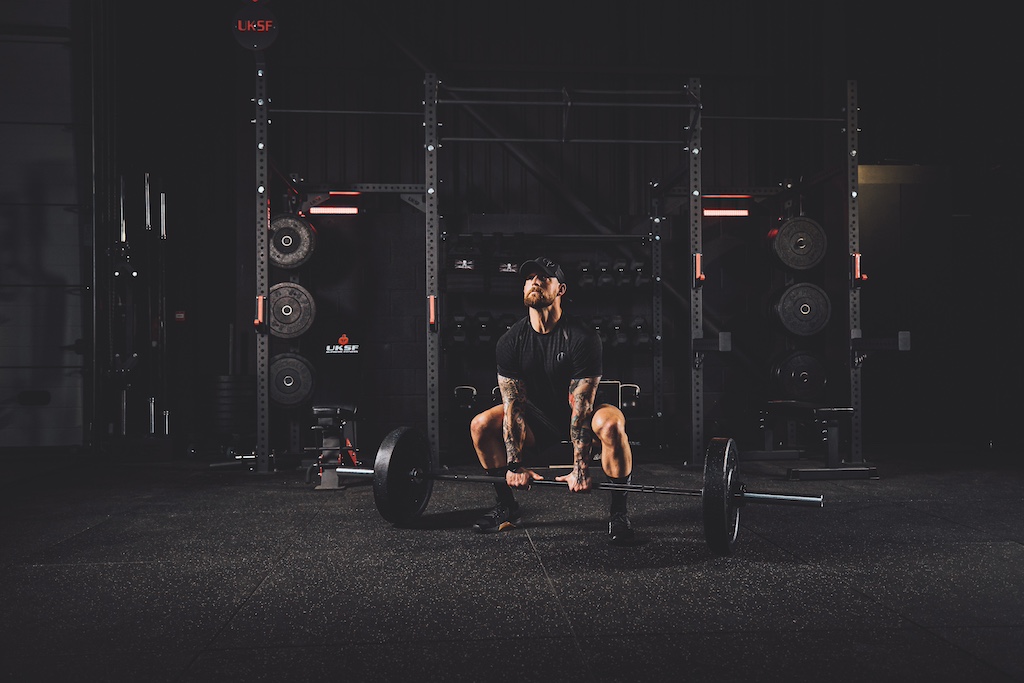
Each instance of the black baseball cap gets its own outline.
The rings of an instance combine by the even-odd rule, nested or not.
[[[539,257],[525,262],[519,268],[520,275],[527,275],[537,273],[543,273],[549,277],[554,277],[560,282],[565,283],[565,278],[564,273],[559,265],[547,257]]]

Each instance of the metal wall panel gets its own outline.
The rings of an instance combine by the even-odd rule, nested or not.
[[[69,2],[7,4],[0,12],[0,24],[11,27],[0,39],[0,62],[6,65],[0,77],[0,147],[4,150],[0,168],[0,303],[0,443],[3,447],[80,445],[83,440],[83,374],[82,319],[83,303],[75,145],[72,104]]]

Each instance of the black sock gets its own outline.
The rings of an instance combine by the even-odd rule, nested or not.
[[[611,493],[611,513],[627,513],[627,492],[614,490]],[[609,482],[619,484],[631,484],[631,474],[624,477],[615,478],[613,477],[607,477]]]
[[[513,490],[504,482],[497,482],[493,484],[498,502],[510,507],[516,504]],[[506,470],[501,468],[500,470],[486,470],[487,474],[491,476],[497,476],[504,477]]]

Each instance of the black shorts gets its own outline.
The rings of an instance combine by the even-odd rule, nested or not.
[[[568,443],[568,418],[556,422],[547,417],[547,413],[528,402],[525,411],[525,420],[533,434],[537,450],[563,443]]]
[[[529,464],[572,464],[573,451],[568,432],[568,417],[565,418],[564,426],[555,425],[532,405],[527,408],[525,419],[534,436],[535,445],[525,453],[524,460]],[[595,439],[592,450],[600,447]]]

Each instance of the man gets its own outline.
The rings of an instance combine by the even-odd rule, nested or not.
[[[470,427],[473,444],[482,467],[491,475],[504,476],[506,483],[496,483],[497,506],[473,525],[477,532],[499,531],[519,523],[522,515],[512,489],[528,489],[532,481],[544,478],[524,465],[524,452],[563,442],[566,433],[572,446],[572,471],[555,479],[566,483],[571,492],[590,492],[592,485],[590,463],[592,447],[600,445],[602,469],[611,482],[630,483],[632,455],[625,429],[625,419],[619,407],[608,404],[595,406],[596,394],[603,371],[601,341],[596,331],[577,317],[563,311],[562,298],[566,291],[565,276],[559,265],[544,256],[523,263],[518,272],[524,277],[523,298],[529,314],[514,324],[496,343],[497,378],[503,402],[475,416]],[[624,491],[612,491],[609,539],[613,544],[627,544],[633,540]]]

